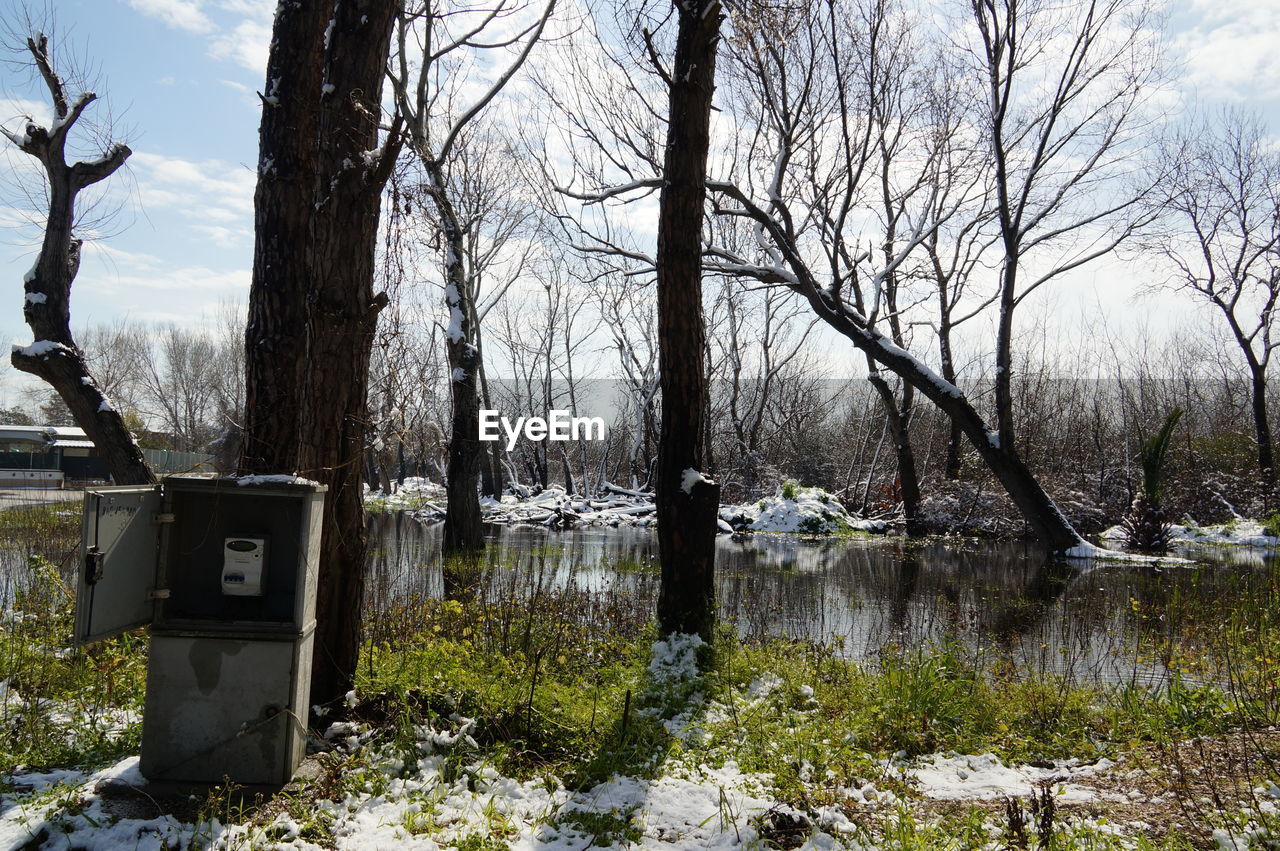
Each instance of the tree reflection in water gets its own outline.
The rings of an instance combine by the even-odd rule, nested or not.
[[[836,646],[852,658],[873,658],[887,646],[909,649],[949,640],[994,655],[1016,666],[1090,680],[1154,682],[1166,674],[1157,661],[1140,661],[1142,640],[1172,635],[1178,625],[1159,617],[1171,596],[1219,607],[1272,569],[1271,556],[1215,551],[1195,553],[1205,566],[1188,568],[1098,563],[1082,567],[1049,560],[1043,550],[1020,542],[935,541],[918,543],[895,538],[847,538],[812,540],[776,535],[760,535],[740,540],[722,536],[717,545],[717,582],[721,616],[748,639],[782,636]],[[371,548],[367,608],[372,618],[401,599],[478,596],[482,601],[517,597],[535,603],[566,592],[594,601],[591,611],[608,618],[619,610],[607,601],[621,599],[651,612],[658,590],[656,539],[651,531],[630,528],[557,531],[525,526],[488,528],[490,547],[470,560],[441,564],[438,524],[423,524],[404,513],[370,517]],[[1147,617],[1136,618],[1134,600]]]

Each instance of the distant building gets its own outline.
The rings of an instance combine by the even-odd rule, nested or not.
[[[107,466],[84,431],[77,427],[29,426],[0,425],[0,485],[37,486],[59,486],[64,482],[102,482],[110,480]],[[211,473],[215,470],[212,454],[143,449],[143,453],[152,471],[158,475],[177,473]]]
[[[0,426],[0,482],[32,485],[43,484],[59,485],[65,480],[90,481],[106,481],[108,477],[105,461],[99,457],[95,447],[83,430],[75,427],[33,426]]]

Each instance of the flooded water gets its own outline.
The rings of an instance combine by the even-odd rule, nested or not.
[[[717,541],[717,596],[721,615],[747,637],[783,636],[836,645],[847,656],[870,659],[887,646],[910,648],[950,639],[995,654],[1013,663],[1085,680],[1155,682],[1167,676],[1161,665],[1147,658],[1153,640],[1173,635],[1177,625],[1163,615],[1174,598],[1181,609],[1226,607],[1264,586],[1274,574],[1276,553],[1205,548],[1183,554],[1196,559],[1195,565],[1171,567],[1099,563],[1077,568],[1048,560],[1043,550],[1019,543],[941,542],[910,543],[898,538],[807,540],[789,536],[758,535],[737,540],[722,535]],[[554,589],[635,594],[652,605],[658,592],[657,541],[653,531],[628,528],[557,531],[525,526],[494,526],[483,562],[481,586],[488,593],[538,593]],[[440,524],[423,524],[404,514],[371,517],[371,576],[368,605],[376,608],[413,595],[441,596],[444,586],[439,549]]]

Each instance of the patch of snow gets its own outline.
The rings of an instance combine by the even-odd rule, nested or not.
[[[235,477],[236,486],[253,486],[286,484],[307,485],[316,486],[319,482],[294,475],[284,474],[272,474],[270,475],[256,475]]]
[[[701,472],[691,468],[687,468],[682,472],[681,489],[687,494],[691,494],[694,486],[701,482],[710,485],[715,485],[714,481],[704,476]]]
[[[1178,557],[1134,554],[1116,550],[1106,549],[1083,541],[1077,545],[1067,549],[1062,554],[1066,559],[1081,560],[1096,560],[1154,564],[1158,563],[1175,564],[1192,564],[1190,560]]]
[[[270,80],[265,96],[263,98],[264,102],[271,106],[275,107],[279,105],[279,89],[281,77],[275,77]]]
[[[862,519],[849,514],[834,496],[819,488],[806,488],[794,483],[789,483],[776,490],[773,496],[754,502],[720,508],[720,517],[734,528],[744,528],[750,531],[819,535],[834,534],[848,531],[885,532],[888,525],[883,521]]]
[[[926,797],[938,800],[986,800],[1033,795],[1041,784],[1050,783],[1058,802],[1088,802],[1098,797],[1095,789],[1068,781],[1108,770],[1115,764],[1106,758],[1087,764],[1074,760],[1057,760],[1049,767],[1026,765],[1007,766],[993,754],[969,755],[947,753],[924,756],[908,763],[890,763],[888,770],[913,786]]]
[[[1268,548],[1280,547],[1280,539],[1267,533],[1262,522],[1255,520],[1242,519],[1220,524],[1198,526],[1188,520],[1185,525],[1170,524],[1170,542],[1184,544],[1202,544]],[[1100,536],[1104,541],[1123,541],[1127,537],[1124,531],[1118,524],[1102,532]]]
[[[67,352],[71,351],[68,347],[60,343],[48,340],[40,340],[26,346],[19,346],[15,344],[12,348],[13,352],[21,355],[33,357],[44,357],[55,351],[61,350]]]
[[[651,648],[651,658],[648,668],[649,673],[654,680],[659,682],[688,680],[698,675],[697,662],[697,650],[705,644],[700,636],[694,634],[672,633],[667,638],[654,642]]]
[[[47,295],[43,293],[29,292],[25,294],[25,301],[30,304],[43,304],[47,303]]]
[[[761,698],[767,696],[784,684],[783,680],[770,672],[765,672],[760,675],[747,686],[746,693],[750,698]]]

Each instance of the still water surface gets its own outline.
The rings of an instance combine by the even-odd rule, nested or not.
[[[1160,567],[1106,563],[1072,566],[1048,560],[1044,551],[1022,543],[957,541],[912,543],[896,538],[806,540],[791,536],[758,535],[737,540],[721,535],[717,542],[717,596],[721,615],[747,637],[784,636],[835,645],[852,658],[868,659],[890,644],[906,649],[951,639],[1005,658],[1010,662],[1086,680],[1156,682],[1168,675],[1160,664],[1147,659],[1153,639],[1177,634],[1178,625],[1164,615],[1173,599],[1180,601],[1177,610],[1221,611],[1267,586],[1276,569],[1275,552],[1204,547],[1181,553],[1196,560],[1194,566]],[[491,526],[480,586],[488,594],[544,592],[563,588],[600,594],[626,593],[654,603],[658,589],[657,540],[651,529],[597,528],[561,532],[528,526]],[[424,524],[403,513],[370,518],[371,570],[368,605],[376,608],[413,595],[443,595],[439,523]]]

